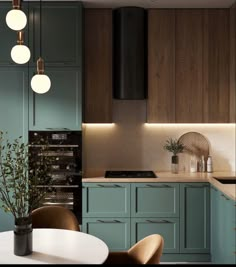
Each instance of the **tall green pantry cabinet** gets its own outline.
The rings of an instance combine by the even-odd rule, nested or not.
[[[39,2],[30,1],[22,3],[22,8],[27,15],[28,19],[27,25],[24,30],[25,34],[25,44],[30,48],[31,54],[31,58],[29,64],[18,65],[13,62],[10,56],[11,49],[16,43],[16,33],[6,26],[5,19],[7,12],[12,9],[12,2],[0,3],[0,38],[1,42],[0,53],[0,130],[8,133],[10,140],[22,136],[24,141],[28,142],[28,130],[43,130],[47,131],[54,130],[81,130],[82,118],[82,49],[83,37],[82,33],[83,19],[83,8],[82,3],[78,1],[64,2],[44,2],[42,6],[42,56],[45,61],[45,72],[50,78],[52,84],[50,90],[46,94],[40,95],[33,92],[30,85],[31,78],[36,72],[36,62],[39,56],[40,44],[39,17]],[[13,229],[13,218],[9,215],[0,209],[0,232]]]

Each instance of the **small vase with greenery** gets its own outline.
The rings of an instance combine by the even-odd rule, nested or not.
[[[4,137],[3,132],[0,132],[0,207],[6,212],[11,212],[15,219],[14,240],[14,253],[20,256],[30,254],[32,253],[32,234],[31,213],[33,209],[37,207],[42,199],[45,195],[47,190],[45,186],[41,185],[48,185],[51,183],[51,179],[49,175],[51,168],[51,162],[53,159],[47,155],[47,144],[45,140],[40,139],[36,142],[39,149],[37,150],[38,156],[34,155],[35,151],[30,149],[30,144],[22,142],[22,136],[10,142],[7,138],[7,132]]]
[[[172,173],[178,173],[178,165],[179,161],[178,156],[177,154],[182,153],[185,147],[183,143],[176,139],[169,138],[166,142],[164,146],[164,149],[168,151],[173,153],[173,155],[171,159],[171,164],[172,162],[171,169]]]

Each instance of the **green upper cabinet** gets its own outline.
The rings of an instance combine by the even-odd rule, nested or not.
[[[24,65],[19,65],[14,62],[11,58],[11,48],[17,44],[17,32],[12,30],[7,26],[6,21],[6,15],[12,8],[12,4],[11,2],[5,3],[7,2],[3,3],[0,3],[0,36],[1,41],[0,58],[0,66],[15,66],[19,67]],[[28,41],[28,24],[27,24],[25,29],[23,29],[24,33],[24,44],[27,45]],[[22,6],[22,9],[27,16],[27,5],[23,5],[25,6]]]
[[[180,253],[210,253],[210,200],[209,183],[180,183],[180,207],[181,205],[180,214],[180,234],[182,237],[180,243]]]
[[[179,184],[175,183],[131,183],[131,211],[132,217],[179,217]]]
[[[45,61],[45,65],[49,66],[81,66],[82,64],[82,2],[61,2],[57,3],[51,2],[42,4],[42,10],[41,14],[42,24],[42,38],[40,39],[40,12],[39,3],[35,3],[31,2],[30,5],[29,17],[30,23],[30,47],[32,51],[32,56],[30,64],[35,65],[40,53],[40,41],[42,44],[42,55]]]
[[[45,94],[37,94],[30,90],[29,97],[29,126],[30,130],[81,130],[82,122],[82,90],[81,71],[77,68],[46,68],[45,73],[51,78],[51,87],[49,91]],[[31,76],[33,75],[31,72]]]

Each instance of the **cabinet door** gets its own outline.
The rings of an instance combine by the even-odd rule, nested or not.
[[[225,227],[224,225],[225,231],[224,229],[225,237],[225,243],[224,241],[225,247],[225,254],[223,263],[226,264],[236,264],[236,208],[235,204],[236,205],[235,201],[231,200],[226,196],[223,194],[221,194],[222,200],[220,200],[224,202],[223,206],[224,208],[225,214],[226,215],[222,217],[226,219],[224,221]]]
[[[131,211],[132,217],[179,217],[179,184],[175,183],[131,183]]]
[[[187,184],[180,184],[180,203],[181,207],[180,212],[180,233],[181,237],[180,244],[180,253],[210,253],[210,201],[209,184],[205,183],[189,183]]]
[[[51,87],[49,91],[45,94],[37,94],[30,90],[29,106],[30,110],[29,116],[30,124],[30,130],[81,130],[82,116],[82,91],[81,72],[76,68],[66,68],[61,69],[57,68],[46,68],[45,73],[51,78]]]
[[[85,86],[85,106],[84,123],[112,123],[112,9],[86,9],[85,12]]]
[[[130,217],[130,184],[124,183],[84,183],[83,186],[83,217]]]
[[[229,98],[230,90],[229,83],[230,79],[229,64],[230,51],[229,38],[229,9],[208,9],[205,13],[204,26],[204,60],[203,71],[205,76],[203,85],[204,89],[204,122],[211,123],[225,123],[229,122]]]
[[[164,242],[164,248],[163,252],[166,253],[179,253],[179,218],[132,218],[131,221],[131,246],[133,245],[140,240],[149,235],[154,234],[159,234],[163,236]]]
[[[21,136],[23,137],[23,141],[26,142],[28,141],[28,126],[27,121],[28,111],[27,107],[28,91],[28,80],[27,69],[21,68],[13,68],[9,67],[7,68],[1,67],[0,70],[0,131],[8,132],[8,138],[12,140]],[[3,231],[12,230],[14,225],[14,219],[12,215],[6,213],[0,209],[0,232]]]
[[[110,251],[119,251],[126,250],[130,248],[130,219],[128,218],[83,218],[83,231],[87,233],[91,234],[103,240],[108,246]]]
[[[177,123],[199,123],[203,122],[203,92],[202,88],[203,82],[203,73],[202,69],[203,63],[203,11],[198,9],[176,9],[176,34],[175,41],[176,39],[175,50],[175,86],[176,90],[175,95],[175,115]]]
[[[30,21],[30,38],[31,42],[30,45],[32,52],[31,64],[35,65],[40,53],[40,42],[42,43],[42,56],[45,61],[45,65],[56,66],[82,66],[82,5],[80,2],[62,3],[44,3],[42,5],[41,19],[42,17],[42,37],[40,41],[40,8],[38,3],[30,3],[30,13],[29,17]]]
[[[148,88],[147,111],[147,122],[152,123],[175,123],[175,49],[175,11],[170,9],[166,10],[158,9],[149,9],[148,12]]]
[[[12,30],[7,26],[6,21],[6,15],[8,11],[12,10],[12,1],[8,3],[0,3],[0,33],[1,39],[0,60],[0,66],[8,66],[10,65],[20,67],[20,65],[16,64],[11,58],[11,50],[13,46],[17,45],[17,32]],[[24,33],[24,44],[28,46],[28,24],[27,24],[25,29],[23,29]],[[27,9],[24,4],[23,6],[22,4],[22,9],[26,15],[27,17]]]
[[[218,234],[219,225],[218,227],[220,218],[218,217],[219,213],[219,203],[218,190],[211,186],[211,259],[213,264],[217,263],[218,251],[218,247],[217,245],[219,241],[218,238],[219,232]]]

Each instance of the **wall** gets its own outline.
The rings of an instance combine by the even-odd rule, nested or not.
[[[142,100],[134,101],[135,100],[127,101],[113,100],[113,124],[85,124],[83,130],[84,135],[83,138],[84,164],[85,176],[98,176],[104,174],[104,170],[111,169],[131,169],[149,169],[157,171],[170,171],[170,160],[171,154],[163,149],[164,142],[168,137],[178,138],[183,134],[187,132],[198,132],[204,135],[208,140],[213,161],[214,171],[235,171],[235,146],[236,128],[235,124],[146,124],[146,101]],[[184,170],[184,164],[180,169]]]

